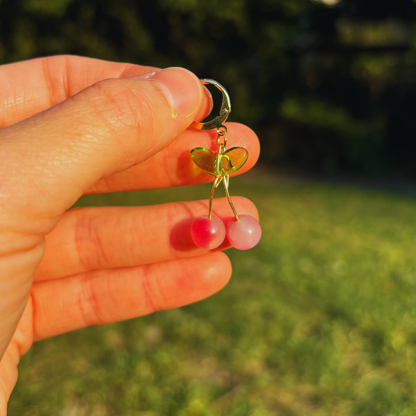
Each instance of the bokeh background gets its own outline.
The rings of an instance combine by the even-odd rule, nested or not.
[[[155,66],[185,66],[201,77],[215,78],[227,88],[233,103],[232,121],[245,122],[259,134],[263,152],[257,169],[231,181],[232,194],[250,197],[259,208],[264,234],[261,244],[249,252],[228,251],[234,266],[234,278],[220,294],[194,305],[104,327],[93,327],[38,343],[21,361],[20,380],[8,406],[10,416],[163,416],[272,416],[412,416],[416,414],[416,199],[416,0],[156,0],[0,0],[0,64],[41,56],[68,53]],[[209,185],[186,188],[82,197],[76,205],[141,205],[204,198],[209,194]]]

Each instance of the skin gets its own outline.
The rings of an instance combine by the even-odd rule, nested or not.
[[[193,219],[207,213],[208,201],[177,202],[151,207],[113,207],[69,209],[82,194],[158,188],[207,182],[213,179],[193,166],[189,157],[190,148],[199,147],[215,149],[212,131],[203,132],[190,128],[192,121],[203,119],[211,109],[211,97],[194,74],[179,67],[165,70],[128,64],[114,63],[72,56],[55,56],[0,67],[0,179],[0,416],[6,415],[8,400],[17,380],[17,368],[20,356],[27,352],[35,341],[91,325],[110,323],[196,302],[220,290],[231,277],[231,266],[227,256],[220,251],[228,248],[225,244],[215,251],[208,252],[198,248],[190,241],[189,230]],[[255,164],[259,153],[258,139],[250,129],[240,124],[228,123],[228,141],[233,145],[247,148],[251,157],[238,174],[245,172]],[[233,197],[237,211],[258,217],[255,206],[245,198]],[[223,219],[229,217],[228,201],[217,199],[213,214]]]

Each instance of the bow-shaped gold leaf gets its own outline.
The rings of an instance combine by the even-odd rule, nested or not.
[[[196,165],[206,173],[215,176],[224,176],[235,172],[241,168],[246,162],[248,158],[248,152],[245,148],[239,147],[235,147],[219,154],[215,153],[205,148],[194,148],[191,152],[191,158]]]

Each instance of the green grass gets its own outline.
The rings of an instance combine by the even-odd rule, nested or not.
[[[242,177],[231,180],[231,193],[250,197],[259,207],[264,235],[260,244],[249,252],[228,251],[234,266],[233,279],[223,291],[207,300],[182,308],[103,327],[89,328],[35,344],[31,351],[22,359],[19,382],[9,404],[9,416],[163,416],[167,415],[190,416],[228,415],[233,416],[356,416],[415,416],[416,410],[416,200],[409,197],[344,187],[291,182],[277,178],[257,180]],[[86,197],[80,205],[123,205],[146,204],[208,197],[209,185],[199,187]]]

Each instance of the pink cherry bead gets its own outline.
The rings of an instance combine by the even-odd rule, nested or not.
[[[231,245],[237,249],[241,250],[245,250],[249,249],[253,247],[259,242],[262,233],[260,225],[256,219],[249,215],[239,215],[239,221],[235,217],[229,221],[227,225],[227,237]]]
[[[191,237],[194,243],[199,247],[207,250],[216,248],[221,245],[225,238],[226,231],[225,226],[222,220],[217,217],[213,216],[209,220],[208,216],[201,216],[194,221],[191,227]]]

